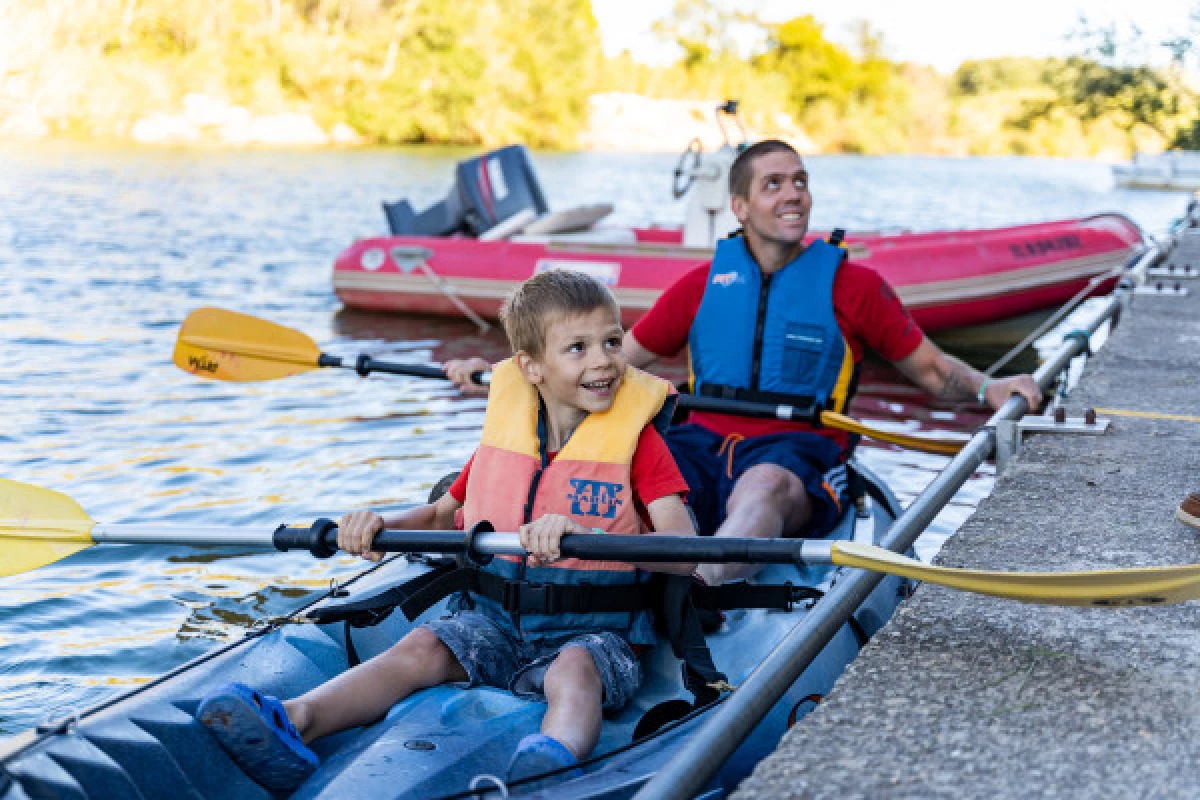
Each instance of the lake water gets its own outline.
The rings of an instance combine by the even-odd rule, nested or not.
[[[380,150],[302,153],[118,150],[52,145],[0,148],[0,476],[66,493],[99,522],[166,522],[178,525],[243,525],[263,530],[364,507],[387,510],[422,500],[438,477],[461,466],[477,441],[483,406],[435,382],[325,370],[261,385],[204,383],[172,367],[171,352],[180,322],[198,306],[215,305],[263,317],[306,332],[331,353],[423,362],[476,353],[499,357],[504,345],[495,334],[480,340],[471,324],[343,312],[330,287],[332,259],[353,239],[386,230],[379,201],[408,195],[420,206],[443,196],[460,152]],[[286,612],[311,592],[359,568],[353,559],[181,547],[97,547],[31,573],[0,579],[0,737],[78,710],[208,650],[264,616]],[[1114,190],[1106,164],[1052,160],[813,157],[814,227],[883,230],[985,227],[1119,210],[1156,233],[1185,210],[1186,194]],[[613,201],[616,222],[676,224],[684,210],[668,193],[675,154],[538,154],[536,160],[551,206]],[[855,412],[869,420],[907,430],[970,430],[983,420],[978,413],[930,406],[882,372],[868,376]],[[946,460],[870,445],[860,456],[907,502],[926,485]],[[922,541],[927,558],[991,488],[992,470],[986,466],[971,480]]]

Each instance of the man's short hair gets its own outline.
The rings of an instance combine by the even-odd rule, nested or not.
[[[615,298],[608,288],[591,276],[581,272],[563,269],[552,269],[535,275],[516,288],[506,300],[500,312],[500,318],[513,352],[523,351],[534,357],[541,357],[545,347],[545,334],[550,321],[554,315],[575,315],[586,314],[602,307],[612,312],[615,323],[620,324],[620,308]]]
[[[774,139],[769,139],[755,143],[740,153],[735,159],[730,168],[729,177],[729,188],[732,195],[744,198],[748,197],[751,183],[753,179],[753,162],[763,156],[778,152],[789,152],[798,156],[798,152],[790,145],[782,140]]]

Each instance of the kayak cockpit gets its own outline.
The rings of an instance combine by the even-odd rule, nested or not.
[[[353,655],[365,660],[387,649],[416,624],[443,612],[444,599],[411,622],[397,611],[361,628],[344,622],[311,623],[305,614],[387,590],[427,573],[432,567],[418,559],[398,557],[348,583],[345,597],[330,597],[286,623],[269,626],[94,710],[59,731],[42,733],[0,755],[0,800],[20,800],[40,796],[116,798],[178,797],[267,798],[268,792],[245,776],[193,716],[201,699],[217,687],[236,680],[285,699],[305,692],[349,669]],[[314,742],[322,766],[293,796],[298,798],[383,797],[432,799],[467,790],[473,781],[502,777],[518,740],[539,728],[545,706],[494,688],[462,689],[447,685],[416,693],[393,707],[382,721]],[[554,798],[628,797],[672,756],[684,739],[703,722],[712,705],[694,710],[646,735],[648,714],[668,708],[689,712],[680,663],[665,640],[642,655],[644,678],[640,691],[626,707],[606,717],[595,757],[585,763],[585,774],[552,787]],[[885,578],[715,778],[717,786],[731,788],[771,749],[790,725],[810,710],[908,591],[906,580]],[[734,685],[741,683],[793,627],[820,608],[820,600],[808,599],[787,611],[756,608],[728,611],[720,629],[707,637],[715,662]],[[868,503],[861,514],[851,508],[829,538],[878,543],[893,519],[883,505],[898,506],[874,476],[859,468],[890,502]],[[814,598],[837,581],[842,567],[769,565],[756,581],[812,587]]]

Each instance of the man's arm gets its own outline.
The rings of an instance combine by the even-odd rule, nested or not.
[[[908,378],[934,396],[950,402],[977,400],[980,387],[987,381],[984,394],[987,407],[998,409],[1014,393],[1024,397],[1033,411],[1042,404],[1042,392],[1030,375],[1024,374],[1002,379],[989,379],[982,373],[954,357],[947,354],[926,338],[910,356],[892,363]]]
[[[658,360],[659,356],[641,345],[634,336],[632,331],[627,331],[623,340],[623,350],[629,364],[636,368],[643,369]]]

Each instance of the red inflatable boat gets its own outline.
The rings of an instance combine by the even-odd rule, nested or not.
[[[610,228],[594,224],[612,208],[594,206],[553,213],[548,210],[525,150],[517,145],[459,164],[456,184],[445,201],[417,215],[405,201],[384,206],[394,235],[358,240],[337,258],[332,276],[336,294],[348,308],[494,319],[505,295],[520,282],[541,271],[563,267],[585,271],[612,287],[629,325],[638,319],[664,290],[686,272],[710,261],[712,243],[730,224],[721,214],[723,179],[721,153],[710,163],[682,164],[675,174],[710,180],[695,195],[714,194],[687,222],[706,227],[697,247],[694,229]],[[1127,216],[1111,214],[997,229],[879,235],[849,233],[844,242],[852,260],[874,268],[889,281],[924,330],[934,332],[1004,320],[1060,305],[1098,276],[1111,276],[1094,287],[1097,294],[1108,289],[1143,241],[1139,228]]]

